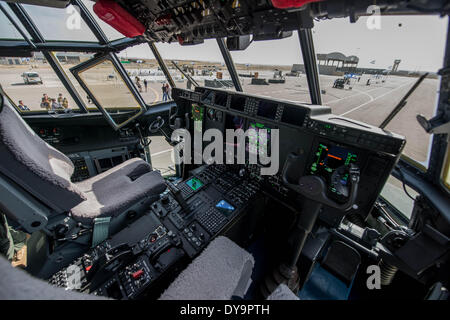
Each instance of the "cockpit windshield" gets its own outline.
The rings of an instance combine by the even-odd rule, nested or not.
[[[432,136],[423,134],[423,129],[416,119],[416,114],[422,114],[428,119],[435,115],[439,85],[438,71],[442,67],[448,19],[430,16],[388,16],[378,17],[370,16],[360,18],[356,23],[350,24],[347,19],[334,19],[330,21],[319,21],[315,23],[314,37],[322,92],[323,104],[330,106],[334,113],[356,120],[379,126],[423,73],[429,72],[424,80],[410,96],[404,109],[387,125],[386,129],[403,135],[408,139],[403,154],[426,167],[427,165]]]
[[[450,255],[450,157],[449,136],[450,66],[449,1],[436,0],[68,0],[0,1],[0,254],[41,282],[15,276],[0,257],[0,288],[1,299],[28,298],[108,298],[130,300],[166,299],[267,300],[356,300],[408,298],[438,300],[448,299]],[[212,315],[223,311],[186,304],[188,308],[170,309],[178,315]],[[226,314],[240,311],[230,307]]]

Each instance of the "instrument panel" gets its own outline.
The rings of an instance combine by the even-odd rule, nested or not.
[[[332,114],[329,107],[298,103],[236,92],[207,88],[197,87],[195,91],[174,89],[173,96],[178,106],[185,106],[187,112],[206,115],[201,120],[203,130],[214,128],[224,132],[228,129],[248,131],[248,129],[265,130],[268,138],[261,147],[261,142],[250,137],[245,140],[246,159],[258,149],[263,151],[262,156],[271,156],[273,129],[278,129],[279,139],[279,169],[275,175],[261,176],[258,169],[265,166],[259,162],[256,164],[250,163],[246,166],[253,178],[258,179],[270,194],[275,194],[282,198],[288,198],[293,195],[283,183],[282,172],[289,155],[296,154],[300,158],[297,168],[298,175],[297,179],[304,175],[319,175],[326,183],[328,196],[337,202],[345,203],[347,196],[348,177],[343,172],[347,164],[356,164],[361,170],[360,190],[356,203],[356,210],[364,216],[368,214],[400,155],[406,140],[397,134],[386,132],[370,125]],[[340,216],[331,208],[327,208],[324,214],[333,217]]]
[[[271,0],[176,0],[136,0],[132,1],[116,0],[124,8],[144,26],[146,31],[144,35],[149,41],[178,42],[183,45],[190,45],[200,43],[205,39],[212,39],[226,37],[235,37],[245,35],[253,35],[254,40],[280,39],[290,36],[295,29],[313,27],[313,18],[330,18],[352,16],[356,21],[360,15],[367,15],[367,7],[373,4],[373,0],[361,0],[357,1],[347,0],[320,1],[314,0],[291,1]],[[406,12],[413,9],[408,7],[409,2],[388,0],[378,0],[377,5],[383,13],[391,11]],[[427,8],[427,12],[439,12],[440,6],[423,1],[416,3],[417,7]]]
[[[275,9],[269,1],[238,1],[230,0],[180,1],[176,0],[136,1],[121,1],[117,1],[146,27],[145,36],[153,41],[172,42],[178,42],[182,44],[192,44],[201,43],[203,39],[252,34],[261,37],[278,38],[287,36],[292,34],[291,30],[296,30],[300,24],[301,19],[299,13]]]
[[[345,143],[395,155],[401,153],[405,143],[404,137],[393,133],[388,133],[376,127],[358,121],[331,114],[331,107],[305,104],[275,99],[254,95],[201,87],[197,87],[195,92],[181,89],[174,89],[174,98],[187,100],[201,104],[206,107],[208,116],[211,120],[219,122],[226,118],[225,113],[253,118],[263,122],[279,124],[285,127],[304,130],[315,135],[330,137],[340,142]]]

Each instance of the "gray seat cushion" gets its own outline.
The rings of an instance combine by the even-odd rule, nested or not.
[[[70,178],[74,169],[72,162],[63,154],[42,140],[25,122],[6,98],[4,100],[3,109],[0,114],[0,171],[23,188],[45,203],[51,208],[59,212],[69,211],[72,208],[87,198],[84,195],[75,185],[71,183]]]
[[[42,280],[33,277],[23,270],[12,267],[9,261],[0,255],[0,300],[47,300],[51,299],[60,300],[103,300],[107,298],[84,294],[55,287]]]
[[[254,260],[253,256],[226,237],[218,237],[210,243],[206,249],[184,270],[180,274],[171,284],[168,289],[164,292],[160,298],[162,300],[228,300],[235,296],[243,296],[248,287],[254,264]]]
[[[127,161],[103,173],[76,184],[77,189],[81,190],[87,199],[70,210],[75,219],[91,219],[103,216],[109,216],[113,217],[123,212],[139,201],[147,197],[158,195],[166,190],[166,186],[162,177],[158,171],[151,171],[150,165],[141,159],[135,158]]]

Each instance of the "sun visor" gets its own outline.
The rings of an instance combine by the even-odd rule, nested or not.
[[[100,0],[94,5],[93,9],[99,18],[127,37],[131,38],[142,35],[145,31],[146,27],[141,23],[133,16],[117,3],[111,0]]]

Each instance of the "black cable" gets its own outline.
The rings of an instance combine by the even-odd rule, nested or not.
[[[401,169],[398,169],[398,171],[400,174],[402,185],[404,191],[406,195],[414,201],[417,200],[412,196],[410,195],[406,188],[405,179],[403,172],[402,173]]]

